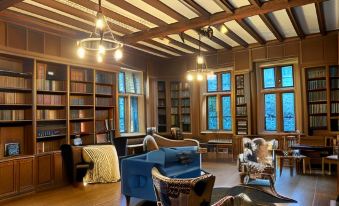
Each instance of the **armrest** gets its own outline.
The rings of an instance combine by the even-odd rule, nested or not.
[[[197,147],[198,145],[199,147],[200,143],[199,141],[194,139],[187,138],[182,141],[186,141],[191,142],[196,144]]]

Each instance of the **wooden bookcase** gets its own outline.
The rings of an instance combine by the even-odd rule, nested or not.
[[[306,88],[307,92],[308,114],[308,127],[311,134],[315,131],[323,131],[327,133],[335,133],[339,132],[339,79],[338,66],[332,65],[328,66],[322,66],[310,68],[306,68]]]
[[[180,95],[180,118],[181,128],[184,133],[191,133],[191,121],[192,123],[191,116],[191,96],[192,90],[191,85],[193,84],[185,82],[181,82],[180,85],[180,90],[181,88]]]
[[[247,107],[248,107],[246,99],[245,82],[245,75],[243,74],[238,74],[240,75],[235,75],[235,81],[236,85],[235,86],[235,99],[236,103],[235,105],[236,109],[236,113],[235,117],[236,121],[236,134],[241,135],[249,134],[248,133],[248,114]]]
[[[164,81],[158,81],[157,84],[158,99],[157,104],[157,112],[158,116],[157,121],[158,119],[157,126],[157,131],[160,133],[166,133],[167,131],[167,124],[166,105],[166,82]]]
[[[179,119],[180,115],[179,113],[180,105],[179,100],[180,100],[179,96],[180,90],[180,82],[176,81],[171,81],[170,84],[170,97],[171,101],[170,112],[171,121],[170,123],[170,127],[180,127],[180,123]]]

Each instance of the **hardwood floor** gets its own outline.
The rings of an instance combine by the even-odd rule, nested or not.
[[[0,205],[7,206],[21,206],[25,205],[34,206],[59,206],[57,205],[68,206],[126,206],[125,199],[120,190],[120,181],[119,183],[105,184],[95,184],[91,185],[74,187],[70,185],[65,187],[38,193],[13,200],[5,202],[0,202]],[[312,176],[308,175],[295,175],[291,178],[288,170],[284,170],[281,177],[277,176],[276,187],[277,191],[281,194],[297,200],[299,204],[276,204],[279,205],[290,205],[313,206],[325,206],[330,205],[330,200],[336,199],[336,176],[328,176],[316,175]],[[214,155],[216,154],[208,154],[208,156],[204,158],[203,164],[203,168],[207,171],[216,175],[215,187],[231,187],[239,184],[239,178],[236,163],[231,161],[232,160],[223,154]],[[133,206],[137,205],[141,201],[133,198],[130,205]]]

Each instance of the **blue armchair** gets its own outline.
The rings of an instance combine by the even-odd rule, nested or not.
[[[201,176],[201,171],[200,154],[196,152],[197,147],[178,147],[176,148],[162,148],[158,150],[149,152],[144,154],[124,159],[123,158],[121,167],[122,171],[121,181],[122,187],[122,194],[126,196],[127,204],[129,204],[130,197],[134,197],[150,201],[156,201],[156,197],[154,191],[151,171],[153,167],[157,167],[164,175],[174,178],[191,178]]]

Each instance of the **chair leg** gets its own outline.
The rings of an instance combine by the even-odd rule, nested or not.
[[[322,158],[322,175],[324,175],[324,169],[325,163],[324,162],[325,158]]]
[[[132,197],[125,195],[126,201],[126,206],[129,206],[130,202],[130,198]]]
[[[279,168],[280,166],[280,175],[281,177],[283,166],[283,164],[284,160],[280,158],[279,162],[280,164]]]

